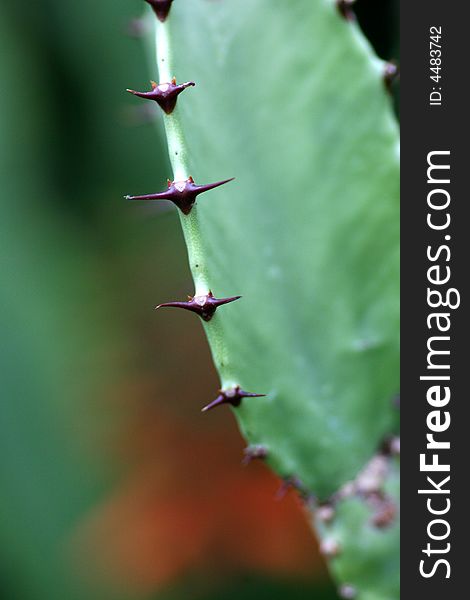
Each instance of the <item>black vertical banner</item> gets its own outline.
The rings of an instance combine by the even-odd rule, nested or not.
[[[469,596],[468,575],[470,571],[467,546],[470,519],[469,452],[470,432],[466,412],[470,399],[464,383],[465,374],[470,372],[470,354],[468,346],[468,280],[470,276],[469,185],[470,178],[469,151],[470,137],[468,88],[470,82],[467,43],[470,39],[470,6],[466,2],[430,0],[415,2],[401,2],[401,85],[402,177],[402,381],[401,391],[402,445],[402,599],[455,599]]]

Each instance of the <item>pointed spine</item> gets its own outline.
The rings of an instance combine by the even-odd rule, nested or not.
[[[349,21],[355,20],[355,14],[352,7],[355,1],[356,0],[336,0],[337,9],[343,18]]]
[[[175,109],[178,97],[186,88],[195,86],[195,83],[191,81],[180,84],[176,84],[176,79],[172,78],[171,82],[158,84],[151,80],[151,90],[146,92],[141,92],[131,89],[127,89],[126,91],[138,97],[143,99],[155,101],[166,114],[171,114]]]
[[[167,307],[178,308],[188,310],[197,314],[206,322],[211,320],[219,307],[237,300],[241,298],[241,296],[237,296],[219,299],[214,297],[210,291],[208,295],[196,297],[189,297],[189,300],[185,302],[173,302],[163,303],[157,306],[156,309]]]
[[[239,407],[244,398],[252,398],[263,397],[266,395],[248,392],[241,389],[240,386],[236,386],[225,390],[220,390],[217,398],[203,408],[201,412],[206,412],[222,405],[228,404],[234,407]]]
[[[223,185],[233,180],[234,178],[224,180],[210,184],[200,185],[196,185],[192,177],[189,177],[186,181],[178,182],[174,182],[168,181],[168,187],[165,191],[152,194],[133,196],[126,196],[126,200],[170,200],[181,210],[183,214],[188,215],[191,211],[199,194],[206,192]]]

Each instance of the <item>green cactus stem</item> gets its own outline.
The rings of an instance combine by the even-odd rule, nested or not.
[[[399,307],[398,130],[386,86],[387,64],[375,56],[351,14],[351,3],[332,0],[238,0],[188,0],[175,2],[166,21],[154,19],[159,82],[194,80],[196,87],[179,98],[174,110],[163,117],[174,182],[187,181],[191,173],[202,182],[229,172],[237,178],[233,185],[221,187],[187,213],[179,212],[197,297],[206,297],[212,289],[221,299],[235,292],[244,297],[215,314],[204,326],[221,382],[221,404],[231,404],[249,448],[262,448],[261,456],[305,501],[342,596],[366,600],[398,600],[398,483],[397,458],[382,450],[384,441],[398,428],[398,413],[392,401],[398,391]],[[230,402],[226,399],[238,388],[267,395]]]

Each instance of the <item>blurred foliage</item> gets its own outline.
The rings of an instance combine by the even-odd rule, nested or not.
[[[108,582],[96,583],[94,592],[83,583],[83,571],[90,570],[86,558],[78,558],[73,541],[80,533],[81,524],[121,485],[123,468],[131,481],[146,454],[153,453],[153,468],[172,458],[172,446],[134,450],[142,438],[143,422],[151,419],[170,429],[183,420],[197,417],[197,407],[216,384],[209,357],[198,323],[190,319],[161,321],[149,328],[155,301],[183,295],[190,287],[185,253],[175,212],[152,215],[133,210],[122,199],[123,194],[142,189],[158,189],[168,174],[166,152],[154,128],[149,125],[153,115],[135,109],[122,90],[148,80],[148,68],[140,42],[125,35],[129,20],[141,12],[141,0],[99,0],[22,2],[3,0],[0,9],[0,284],[0,373],[1,389],[0,428],[0,586],[2,597],[12,600],[37,600],[141,597],[132,584],[111,589]],[[313,583],[282,584],[256,579],[245,581],[227,578],[227,593],[219,580],[214,594],[219,600],[237,595],[261,598],[313,596]],[[197,588],[181,580],[172,592],[158,593],[158,598],[197,598]],[[211,428],[234,432],[231,420],[222,416],[200,426],[200,444]],[[148,407],[170,404],[171,417],[146,413]],[[175,476],[188,477],[181,456]],[[232,432],[233,465],[240,444]],[[174,482],[159,484],[177,494]],[[201,596],[209,600],[212,582]],[[248,489],[254,482],[249,477],[243,485]]]

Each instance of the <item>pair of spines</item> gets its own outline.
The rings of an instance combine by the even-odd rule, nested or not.
[[[129,200],[169,200],[173,202],[184,215],[188,215],[191,211],[196,201],[198,195],[225,184],[233,180],[232,178],[205,185],[196,185],[192,177],[190,177],[185,181],[172,181],[168,180],[168,186],[167,190],[158,193],[135,196],[125,196]],[[140,92],[129,89],[127,91],[138,97],[149,100],[155,101],[167,115],[171,114],[175,109],[178,97],[184,90],[195,85],[192,81],[181,84],[177,84],[174,77],[171,82],[158,84],[155,82],[151,82],[152,89],[147,92]]]

